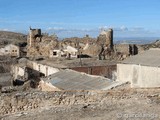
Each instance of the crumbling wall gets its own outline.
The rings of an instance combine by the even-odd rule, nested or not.
[[[101,46],[100,46],[97,44],[90,44],[87,49],[84,50],[83,49],[82,54],[92,56],[98,56],[98,54],[99,54],[101,50]]]
[[[109,48],[109,49],[113,50],[113,29],[109,29],[106,31],[102,31],[101,33],[97,38],[97,44],[101,45],[105,45],[104,46]]]
[[[57,38],[51,37],[53,36],[43,35],[41,33],[41,29],[30,29],[30,34],[28,36],[28,41],[27,52],[27,56],[30,57],[34,58],[39,57],[49,57],[49,51],[59,45],[58,44]]]
[[[45,107],[45,108],[49,107],[53,106],[51,107],[62,105],[69,105],[86,104],[84,103],[90,104],[94,102],[98,102],[102,100],[102,98],[106,95],[97,92],[79,91],[62,91],[56,92],[48,92],[50,93],[44,92],[28,92],[24,93],[24,92],[19,93],[5,94],[1,94],[0,99],[1,103],[0,104],[0,115],[8,114],[20,111],[24,111],[36,109]]]
[[[113,29],[109,29],[107,32],[106,39],[106,45],[111,49],[113,49]]]
[[[138,49],[138,54],[145,51],[145,48],[141,45],[136,45]]]
[[[129,44],[116,44],[114,47],[115,51],[118,52],[126,54],[130,54],[129,48]]]
[[[144,49],[141,45],[133,44],[115,44],[114,47],[115,51],[118,52],[128,55],[135,55],[140,53],[144,51]]]
[[[27,50],[27,56],[30,57],[34,58],[43,57],[49,58],[50,52],[50,50],[56,47],[58,43],[57,42],[53,42],[45,43],[41,42],[35,45],[37,46],[34,47],[28,47]]]
[[[81,38],[75,37],[67,38],[63,39],[60,43],[63,45],[61,46],[66,45],[64,46],[68,45],[73,46],[71,47],[77,48],[78,46],[83,47],[86,45],[84,44],[91,43],[95,43],[96,41],[96,39],[94,38],[92,38],[88,36]]]
[[[15,93],[1,94],[0,99],[0,115],[4,115],[13,113],[17,112],[21,112],[25,111],[42,109],[44,108],[46,109],[52,107],[64,106],[78,105],[82,105],[85,107],[92,104],[97,104],[105,103],[105,102],[110,104],[115,103],[118,101],[123,100],[131,99],[135,100],[136,99],[140,99],[144,98],[149,100],[148,98],[149,96],[152,97],[154,91],[154,95],[158,95],[160,91],[160,89],[153,89],[147,90],[147,89],[142,91],[141,89],[125,89],[127,90],[122,89],[122,90],[101,91],[67,91],[47,92],[23,92]]]
[[[30,31],[28,39],[28,44],[31,48],[31,46],[34,47],[37,43],[41,41],[41,29],[34,29],[30,28]]]
[[[104,45],[106,42],[106,34],[101,34],[103,35],[100,34],[97,38],[97,44],[102,45]]]

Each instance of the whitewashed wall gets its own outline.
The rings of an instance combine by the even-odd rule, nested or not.
[[[7,45],[3,48],[0,49],[0,55],[5,55],[18,56],[19,58],[20,54],[19,47],[15,45],[10,44],[8,45]],[[16,49],[16,52],[11,51],[14,50],[15,51]],[[8,52],[6,52],[7,49]]]
[[[160,69],[159,67],[143,66],[139,65],[125,64],[118,64],[117,67],[117,81],[127,81],[131,82],[131,87],[143,87],[145,88],[150,87],[160,87]]]
[[[17,76],[19,76],[23,77],[25,73],[25,67],[22,67],[24,68],[14,65],[12,66],[11,67],[11,71],[13,74],[14,79],[17,79]]]
[[[60,69],[56,68],[46,65],[41,64],[34,62],[32,62],[32,66],[33,64],[32,69],[33,69],[42,73],[46,75],[44,76],[47,76],[55,73],[59,71],[59,70]]]

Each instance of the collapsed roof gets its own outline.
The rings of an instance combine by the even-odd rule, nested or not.
[[[49,76],[45,78],[42,78],[43,81],[51,84],[55,87],[62,90],[105,90],[117,85],[121,83],[120,82],[114,81],[107,78],[102,77],[98,76],[89,75],[84,73],[77,72],[72,70],[66,69],[67,70],[62,70]]]

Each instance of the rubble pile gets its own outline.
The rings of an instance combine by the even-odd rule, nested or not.
[[[49,56],[49,52],[52,48],[53,49],[58,46],[58,41],[53,39],[51,40],[50,41],[44,38],[44,41],[42,36],[42,42],[40,42],[33,47],[34,46],[29,46],[27,50],[28,57],[29,56],[33,56],[31,57],[36,56],[44,56],[48,57]]]
[[[6,93],[1,94],[0,99],[1,103],[0,104],[0,115],[3,115],[21,111],[33,110],[35,109],[48,108],[58,106],[56,107],[61,106],[80,105],[87,105],[94,104],[98,103],[98,104],[106,102],[104,103],[106,103],[110,101],[114,102],[115,101],[122,101],[130,99],[145,99],[148,101],[156,102],[158,105],[160,101],[159,102],[160,94],[159,96],[160,89],[134,89],[121,89],[113,90],[115,89],[108,91],[67,91],[47,92],[21,92],[15,93],[9,94],[11,93],[5,94]]]

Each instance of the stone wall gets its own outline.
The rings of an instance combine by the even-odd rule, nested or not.
[[[58,43],[57,38],[50,36],[46,35],[42,35],[41,33],[41,29],[30,29],[30,33],[28,37],[27,44],[28,44],[27,49],[27,57],[35,58],[42,57],[49,57],[49,51],[54,48],[58,46]]]
[[[131,44],[115,44],[114,47],[115,51],[118,52],[129,55],[135,55],[140,53],[144,51],[144,49],[141,45]]]
[[[26,92],[12,93],[4,94],[4,93],[0,95],[0,115],[4,115],[13,113],[17,112],[21,112],[25,111],[42,109],[44,108],[46,109],[52,107],[56,107],[60,106],[62,107],[74,105],[83,105],[84,107],[89,105],[99,103],[97,104],[108,102],[110,101],[115,103],[115,101],[125,100],[133,98],[134,100],[142,97],[146,99],[150,96],[152,95],[153,97],[153,93],[154,91],[154,95],[159,94],[160,90],[160,89],[148,89],[150,90],[145,89],[144,88],[142,92],[142,89],[124,89],[105,91],[68,91],[48,92]]]
[[[115,47],[114,48],[116,52],[120,52],[126,54],[130,54],[129,48],[129,44],[117,44],[113,46]]]
[[[49,93],[43,92],[24,92],[8,94],[1,94],[0,99],[1,103],[0,104],[0,115],[8,114],[16,112],[23,111],[31,110],[45,107],[45,108],[49,107],[53,106],[52,107],[60,105],[74,105],[87,103],[88,104],[101,101],[105,94],[102,94],[97,92],[79,91],[70,91],[66,92],[62,91],[63,92],[59,91],[55,92],[47,92]]]

